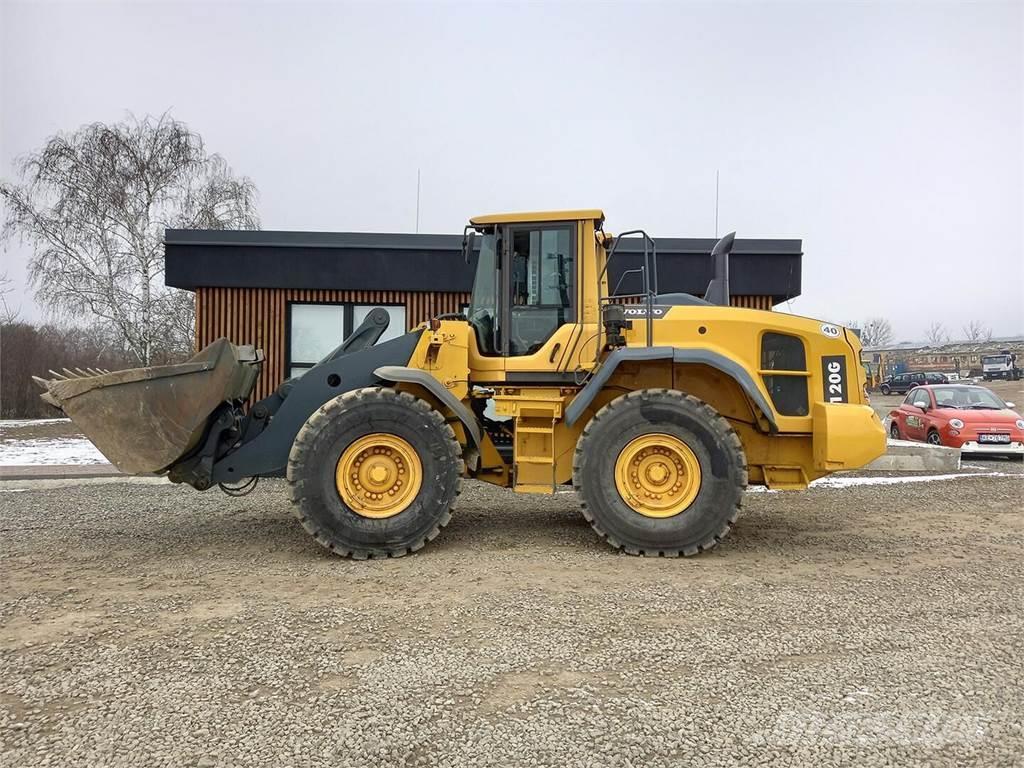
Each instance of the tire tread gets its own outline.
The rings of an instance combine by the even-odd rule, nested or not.
[[[411,394],[384,387],[367,387],[347,392],[325,403],[313,413],[298,432],[290,453],[286,471],[286,479],[292,488],[291,501],[293,513],[303,527],[321,546],[337,555],[358,560],[396,558],[418,551],[440,534],[441,530],[448,525],[462,490],[462,480],[465,468],[461,453],[461,447],[451,426],[429,403]],[[452,500],[435,525],[421,537],[405,546],[390,548],[374,548],[340,547],[303,512],[303,502],[310,498],[305,492],[306,478],[300,470],[306,463],[315,438],[325,424],[343,412],[351,409],[388,401],[401,403],[417,410],[427,417],[446,437],[451,461],[456,462],[458,475]]]
[[[578,498],[583,515],[597,534],[612,547],[631,555],[665,557],[694,556],[712,548],[722,541],[732,529],[742,509],[743,492],[748,486],[748,465],[741,441],[726,419],[707,403],[692,395],[676,390],[665,388],[635,390],[613,400],[600,409],[585,427],[577,443],[573,463],[573,486]],[[688,403],[718,432],[724,437],[726,447],[735,463],[741,467],[739,500],[730,511],[720,530],[698,544],[684,548],[665,548],[643,549],[629,546],[621,542],[604,530],[591,511],[582,493],[581,468],[584,453],[588,450],[588,439],[612,415],[620,409],[631,406],[638,401],[649,402],[653,399],[682,399]]]

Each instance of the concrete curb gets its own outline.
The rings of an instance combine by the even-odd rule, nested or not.
[[[37,480],[44,479],[51,480],[56,479],[63,480],[74,479],[131,477],[122,473],[110,464],[93,464],[89,465],[24,465],[0,466],[0,481],[13,480]]]
[[[960,449],[904,440],[889,440],[886,454],[867,465],[862,471],[942,472],[957,471],[960,467]]]

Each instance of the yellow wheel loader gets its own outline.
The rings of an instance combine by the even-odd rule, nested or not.
[[[471,303],[465,315],[442,315],[400,337],[378,344],[389,316],[380,308],[316,366],[259,402],[248,404],[263,353],[219,339],[184,364],[110,373],[69,371],[41,383],[47,401],[64,409],[114,465],[129,473],[161,473],[203,491],[217,484],[230,493],[243,493],[261,476],[286,475],[296,516],[321,545],[338,554],[357,558],[399,556],[420,549],[447,525],[465,476],[524,493],[551,494],[572,484],[587,520],[608,544],[632,554],[672,556],[697,554],[718,544],[735,523],[748,483],[775,489],[803,489],[818,476],[862,466],[885,451],[885,431],[867,401],[858,338],[846,328],[806,318],[729,306],[728,258],[734,236],[723,237],[712,252],[715,273],[705,297],[658,293],[656,244],[642,229],[611,236],[598,209],[478,216],[465,229],[464,256],[479,253]],[[608,283],[609,265],[629,240],[635,267],[622,272],[640,287],[627,295]]]

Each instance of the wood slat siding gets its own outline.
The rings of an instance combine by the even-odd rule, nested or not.
[[[732,295],[730,299],[731,306],[769,311],[773,309],[772,297],[765,295]]]
[[[385,291],[309,290],[254,289],[249,288],[196,288],[196,348],[200,349],[220,337],[226,337],[236,344],[251,344],[264,350],[266,359],[252,398],[257,401],[270,394],[286,377],[285,341],[287,306],[290,302],[313,303],[345,303],[369,305],[404,305],[406,314],[407,330],[439,314],[459,311],[461,306],[469,303],[470,293],[432,293]]]
[[[254,390],[253,399],[258,400],[270,394],[286,377],[285,341],[287,306],[289,302],[404,305],[409,329],[439,314],[459,311],[461,306],[469,303],[470,293],[437,293],[382,291],[310,290],[253,289],[248,288],[197,288],[196,293],[196,347],[200,349],[220,337],[226,337],[236,344],[251,344],[264,350],[266,358],[261,375]],[[731,296],[732,306],[766,310],[772,310],[771,296]]]
[[[730,305],[734,307],[771,311],[773,307],[772,297],[765,295],[734,295],[730,297]],[[642,304],[644,300],[640,297],[627,297],[621,299],[621,303],[628,304]]]

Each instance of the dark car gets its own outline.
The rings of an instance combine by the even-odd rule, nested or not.
[[[880,385],[880,390],[883,395],[888,395],[892,393],[903,394],[917,386],[948,383],[947,377],[940,373],[932,373],[914,372],[895,375],[884,380]]]

